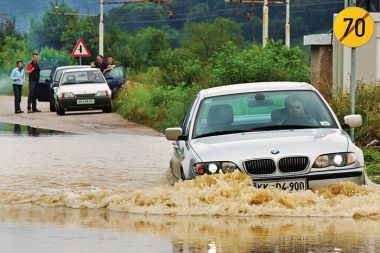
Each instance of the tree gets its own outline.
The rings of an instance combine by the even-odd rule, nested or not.
[[[50,2],[50,6],[46,9],[41,21],[33,19],[31,21],[30,39],[35,48],[38,49],[44,46],[48,46],[57,49],[63,49],[64,43],[62,40],[62,35],[66,30],[72,19],[77,19],[77,17],[67,16],[61,15],[64,13],[73,13],[77,12],[63,2],[59,5],[55,5]]]
[[[217,18],[211,23],[191,23],[186,26],[186,31],[188,35],[186,39],[181,44],[200,57],[201,60],[206,60],[217,50],[225,43],[229,41],[233,42],[234,44],[242,46],[244,43],[244,39],[241,33],[241,26],[233,21],[223,18]]]

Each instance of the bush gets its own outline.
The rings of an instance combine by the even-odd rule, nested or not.
[[[380,130],[379,126],[380,122],[380,86],[375,84],[359,84],[357,89],[356,96],[356,104],[355,113],[362,115],[363,119],[363,123],[362,127],[355,129],[355,135],[356,141],[361,145],[365,145],[371,141],[375,139],[380,139]],[[330,103],[334,111],[337,115],[339,119],[343,120],[343,117],[350,114],[350,93],[346,92],[342,92],[335,97],[333,99]]]
[[[210,59],[209,72],[218,80],[217,84],[231,84],[253,82],[278,81],[301,81],[310,82],[310,68],[306,61],[306,57],[302,51],[296,48],[288,48],[284,46],[279,42],[269,41],[265,49],[258,45],[252,47],[241,51],[240,48],[232,43],[227,43]]]

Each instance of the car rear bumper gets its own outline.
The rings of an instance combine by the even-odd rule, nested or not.
[[[88,99],[93,99],[95,100],[93,104],[78,104],[77,100],[82,100],[80,99],[74,98],[60,99],[59,102],[60,107],[68,110],[72,110],[91,109],[101,109],[106,107],[111,106],[111,97],[96,97],[94,98],[90,98]]]
[[[254,182],[267,181],[276,181],[296,179],[307,179],[308,189],[314,189],[318,188],[325,187],[332,184],[345,181],[350,181],[355,183],[361,185],[365,184],[365,170],[363,166],[358,168],[342,170],[327,171],[311,172],[307,174],[290,176],[279,177],[273,178],[253,178]]]

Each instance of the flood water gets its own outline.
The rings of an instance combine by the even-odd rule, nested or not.
[[[380,252],[380,192],[376,187],[358,186],[348,183],[333,185],[315,192],[307,191],[290,193],[276,190],[254,189],[250,178],[240,173],[200,177],[195,180],[177,183],[172,187],[167,167],[171,152],[171,143],[160,137],[112,134],[100,135],[70,135],[54,134],[42,137],[13,134],[0,134],[0,252],[297,252]]]

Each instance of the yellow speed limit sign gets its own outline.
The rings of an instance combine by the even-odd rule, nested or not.
[[[359,47],[367,43],[371,38],[373,34],[374,30],[374,22],[372,18],[369,13],[365,10],[361,8],[357,7],[349,7],[340,12],[336,18],[334,22],[334,32],[337,39],[339,41],[345,46],[354,48]]]

